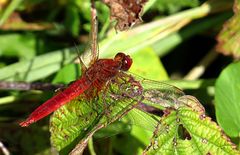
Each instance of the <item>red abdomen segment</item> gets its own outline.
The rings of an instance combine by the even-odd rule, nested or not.
[[[62,92],[56,95],[41,105],[31,113],[29,117],[26,120],[26,121],[20,123],[20,126],[25,127],[45,117],[51,113],[56,110],[60,107],[73,99],[81,94],[90,87],[91,83],[91,81],[85,76],[82,77],[82,78],[76,81],[72,84],[66,89]]]

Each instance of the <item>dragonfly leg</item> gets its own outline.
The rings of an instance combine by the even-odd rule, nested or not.
[[[72,84],[76,81],[71,81],[68,85],[60,88],[58,88],[55,90],[53,91],[57,94],[61,93]]]
[[[108,105],[106,100],[107,96],[107,91],[110,85],[110,82],[108,81],[105,86],[103,90],[103,104],[104,112],[106,115],[108,120],[109,119],[110,119],[111,110],[109,109],[110,105]]]
[[[59,94],[63,92],[66,88],[66,87],[62,88],[58,88],[55,90],[53,91],[57,94]]]
[[[96,96],[96,102],[94,103],[98,103],[93,105],[92,104],[92,109],[97,113],[99,114],[102,113],[102,109],[101,111],[102,107],[97,101],[99,101],[99,96]]]

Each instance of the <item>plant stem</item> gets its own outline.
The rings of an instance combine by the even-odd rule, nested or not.
[[[2,26],[9,17],[11,14],[19,5],[23,0],[13,0],[11,1],[10,2],[10,3],[3,13],[0,18],[0,26]]]
[[[45,83],[37,82],[33,83],[21,82],[12,82],[4,81],[0,81],[0,90],[24,90],[26,91],[31,90],[35,90],[50,91],[54,91],[59,88],[64,88],[65,85],[63,84],[57,84]]]
[[[4,97],[1,97],[0,100],[0,105],[1,105],[5,104],[10,103],[16,100],[16,97],[14,96],[8,96]]]
[[[3,154],[6,155],[10,155],[10,152],[8,150],[0,140],[0,149],[1,149]]]
[[[92,137],[89,139],[88,146],[89,150],[91,155],[96,155],[94,148],[93,142],[93,138]]]
[[[208,88],[214,87],[215,81],[215,79],[203,79],[199,80],[195,80],[193,81],[185,80],[176,80],[164,81],[164,83],[165,83],[176,86],[177,87],[183,89],[195,89],[206,88],[210,87]]]

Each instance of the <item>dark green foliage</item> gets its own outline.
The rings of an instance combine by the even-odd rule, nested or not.
[[[174,148],[177,154],[206,154],[209,149],[212,154],[239,154],[234,146],[239,146],[239,111],[240,107],[239,96],[239,62],[237,62],[239,47],[239,25],[237,21],[239,14],[239,2],[236,0],[234,7],[232,1],[226,0],[212,0],[208,1],[194,0],[149,0],[145,7],[142,24],[125,32],[115,32],[113,23],[109,21],[110,11],[101,1],[96,1],[96,7],[98,11],[99,31],[99,46],[100,58],[111,58],[118,52],[128,53],[133,59],[133,65],[130,71],[133,76],[139,75],[154,80],[164,80],[169,83],[184,89],[185,94],[189,94],[197,97],[201,104],[196,99],[189,103],[182,99],[180,106],[176,106],[176,102],[183,98],[184,94],[180,91],[177,95],[166,89],[159,89],[159,83],[152,85],[141,83],[144,88],[144,96],[149,95],[149,90],[154,90],[160,97],[156,96],[154,102],[146,99],[141,101],[158,109],[157,113],[147,113],[138,109],[128,110],[140,100],[141,95],[137,95],[132,98],[123,98],[119,101],[115,101],[110,94],[120,95],[126,92],[114,83],[105,93],[101,92],[98,97],[88,99],[83,95],[57,110],[53,115],[50,122],[51,140],[49,130],[49,118],[46,118],[27,128],[20,128],[18,123],[28,116],[35,108],[50,98],[54,94],[54,90],[44,91],[20,91],[4,89],[0,91],[0,142],[13,154],[49,154],[54,152],[53,146],[60,150],[62,154],[71,151],[80,140],[93,140],[85,150],[86,154],[94,151],[98,154],[141,154],[149,145],[150,154],[172,152]],[[57,0],[53,1],[41,0],[7,0],[1,4],[0,21],[0,81],[16,81],[50,83],[62,83],[67,84],[79,78],[81,74],[80,65],[74,64],[78,49],[81,54],[91,43],[89,37],[91,25],[90,20],[90,2],[85,0]],[[229,57],[212,55],[212,50],[217,44],[215,39],[218,34],[218,48],[226,54],[234,56],[235,60]],[[133,92],[130,85],[125,83],[124,87],[129,93]],[[235,15],[227,24],[223,25],[232,14],[233,7]],[[204,71],[198,70],[197,75],[190,71],[204,67]],[[154,143],[154,138],[158,141],[159,147],[154,150]],[[195,77],[191,81],[185,79],[189,74]],[[199,117],[204,115],[202,104],[207,112],[203,120]],[[166,129],[166,124],[170,126],[168,133]],[[89,133],[95,133],[92,138]],[[218,127],[214,122],[220,123]],[[119,114],[125,114],[124,118]],[[233,143],[226,137],[230,137]],[[188,140],[190,134],[192,139]],[[106,109],[110,109],[109,113]]]

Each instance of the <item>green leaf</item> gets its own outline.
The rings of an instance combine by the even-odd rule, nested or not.
[[[158,117],[154,116],[154,117],[145,112],[141,111],[137,109],[132,109],[132,110],[128,112],[126,116],[125,116],[117,122],[115,122],[112,124],[103,129],[102,129],[93,136],[99,138],[108,137],[112,135],[115,135],[119,133],[126,132],[131,132],[131,136],[132,135],[138,138],[141,142],[145,144],[146,142],[146,137],[149,137],[149,133],[153,134],[151,133],[154,131],[157,124],[157,121]],[[138,134],[133,131],[136,130],[139,132],[142,132],[142,134]],[[142,131],[139,130],[143,129],[142,130]]]
[[[68,7],[67,5],[66,11],[65,24],[66,28],[70,31],[72,35],[76,37],[77,35],[78,37],[80,25],[80,20],[79,16],[78,7],[77,7],[74,5],[69,5]]]
[[[131,137],[126,141],[125,139],[123,140],[124,142],[121,146],[123,145],[127,148],[122,150],[123,152],[124,150],[125,154],[142,154],[142,153],[145,148],[149,143],[149,140],[152,136],[152,134],[156,127],[158,122],[159,117],[153,116],[145,112],[141,111],[137,109],[133,109],[121,120],[132,126],[131,132],[129,133],[128,137]],[[118,144],[118,140],[116,143]],[[129,151],[129,152],[127,151],[128,149]],[[135,151],[134,149],[135,147]]]
[[[160,61],[159,57],[157,55],[153,50],[152,48],[144,48],[142,49],[136,53],[135,52],[132,56],[132,60],[133,58],[134,62],[130,69],[130,72],[132,72],[138,75],[149,79],[156,80],[167,80],[168,78],[168,76],[165,69]]]
[[[240,66],[240,62],[236,62],[238,63],[233,63],[224,69],[218,78],[216,82],[215,89],[215,97],[216,113],[217,119],[219,123],[226,133],[231,137],[239,137],[240,133],[240,115],[239,117],[240,109],[240,94],[239,96],[240,88],[240,74],[239,70]]]
[[[240,152],[236,150],[236,146],[232,143],[230,141],[222,131],[220,127],[216,123],[211,121],[211,118],[205,116],[205,112],[203,108],[197,99],[192,96],[181,96],[177,101],[176,109],[169,109],[165,110],[165,115],[161,119],[159,124],[155,132],[150,144],[145,151],[145,154],[174,154],[178,155],[185,154],[197,154],[201,155],[210,154],[218,154],[216,155],[225,154],[231,154],[233,155],[240,154]]]
[[[23,59],[23,60],[26,59],[28,60],[34,57],[35,53],[36,39],[34,35],[30,33],[28,34],[4,34],[0,35],[0,45],[1,43],[0,52],[0,57],[1,55],[8,56],[17,56]]]
[[[152,116],[149,114],[145,112],[141,111],[138,109],[134,109],[132,110],[124,117],[123,118],[121,121],[128,124],[132,125],[133,129],[135,127],[133,126],[139,127],[145,130],[152,131],[154,131],[157,124],[158,117],[154,116]],[[144,140],[143,143],[145,143]]]
[[[81,73],[79,72],[81,72],[80,65],[78,64],[69,64],[65,66],[58,72],[53,81],[53,83],[63,83],[67,84],[73,81],[74,81],[79,78]]]
[[[103,128],[94,134],[94,138],[104,138],[116,135],[120,133],[130,132],[132,128],[132,126],[131,125],[121,121],[117,121],[109,125],[105,128]]]
[[[121,136],[119,139],[118,137],[113,140],[115,140],[113,145],[114,148],[123,154],[141,154],[146,146],[149,144],[149,139],[150,139],[155,128],[158,122],[159,117],[151,115],[138,109],[132,109],[128,114],[121,119],[121,123],[122,122],[131,126],[131,131],[130,129],[129,133],[125,133],[121,134]]]
[[[75,51],[75,48],[67,48],[69,49],[65,49],[45,54],[34,58],[30,60],[20,61],[20,62],[9,65],[0,69],[0,80],[11,81],[17,80],[26,81],[33,81],[41,79],[54,73],[58,70],[64,65],[71,62],[75,56],[75,52],[71,52],[71,51]]]
[[[240,21],[240,2],[239,0],[235,0],[235,3],[233,9],[235,13],[235,14],[230,20],[225,23],[223,28],[219,35],[218,36],[218,41],[217,50],[225,55],[231,55],[234,57],[239,59],[240,57],[240,50],[239,46],[240,38],[240,29],[239,25]]]
[[[87,94],[83,94],[79,96],[79,98],[68,103],[64,106],[57,110],[52,117],[50,123],[51,141],[53,146],[57,148],[62,153],[66,153],[73,149],[76,143],[80,141],[79,145],[82,150],[87,144],[87,142],[92,136],[95,132],[113,122],[120,119],[123,115],[124,116],[142,97],[136,94],[131,98],[125,97],[121,97],[125,94],[129,94],[133,93],[131,88],[135,87],[133,83],[125,82],[131,79],[131,76],[126,75],[124,79],[123,76],[114,78],[112,83],[110,84],[108,88],[100,92],[97,98],[93,96],[95,91],[94,89],[90,89]],[[127,87],[130,90],[126,90]]]
[[[163,11],[168,11],[169,13],[173,13],[178,11],[182,8],[189,7],[195,7],[199,5],[200,4],[199,0],[180,0],[182,1],[174,0],[170,0],[166,1],[157,1],[157,3],[153,6],[158,8],[158,10]]]

